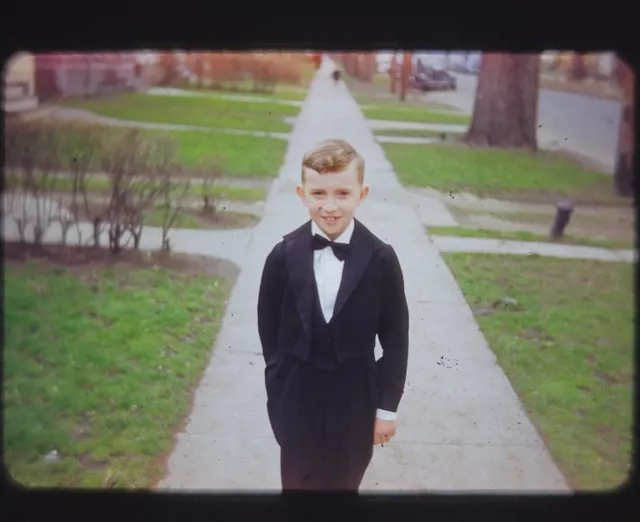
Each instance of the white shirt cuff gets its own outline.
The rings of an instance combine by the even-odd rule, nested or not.
[[[376,413],[376,417],[381,420],[393,421],[396,420],[396,413],[394,412],[386,411],[388,410],[377,409]]]

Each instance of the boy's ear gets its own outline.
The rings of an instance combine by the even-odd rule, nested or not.
[[[361,188],[360,195],[360,199],[363,200],[368,196],[370,188],[369,186],[362,186]]]
[[[304,185],[300,184],[301,185],[296,185],[296,194],[298,194],[298,196],[302,201],[304,203],[305,194],[304,189]]]

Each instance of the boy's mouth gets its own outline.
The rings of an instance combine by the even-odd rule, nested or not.
[[[339,219],[339,217],[335,216],[323,216],[323,218],[322,218],[326,223],[331,224],[335,224]]]

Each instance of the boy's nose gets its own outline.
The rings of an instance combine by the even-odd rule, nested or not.
[[[328,211],[332,211],[337,209],[337,207],[332,199],[329,199],[325,205],[324,208],[324,210]]]

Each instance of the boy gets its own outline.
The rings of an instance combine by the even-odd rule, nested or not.
[[[405,386],[408,350],[408,311],[401,268],[394,250],[375,236],[352,216],[369,192],[364,184],[364,161],[350,144],[342,140],[329,140],[320,144],[303,157],[302,182],[297,188],[297,194],[308,209],[311,220],[287,235],[275,246],[266,259],[258,298],[258,328],[266,365],[265,376],[269,419],[281,452],[281,477],[283,490],[357,490],[373,454],[373,445],[386,443],[396,434],[395,414]],[[383,357],[376,362],[374,351],[376,334],[383,349]]]

